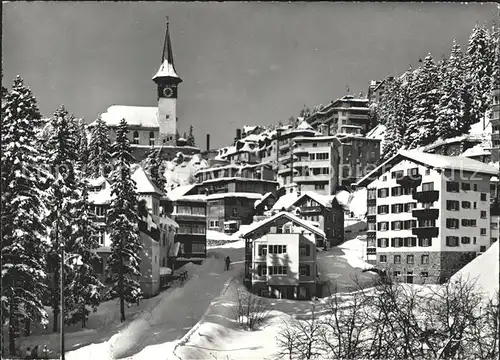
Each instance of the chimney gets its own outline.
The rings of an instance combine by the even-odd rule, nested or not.
[[[239,127],[236,131],[236,136],[237,140],[240,140],[241,138],[241,130]]]
[[[206,148],[207,152],[210,151],[210,134],[206,134]]]

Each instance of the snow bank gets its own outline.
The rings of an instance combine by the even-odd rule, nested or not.
[[[482,292],[485,298],[490,298],[494,296],[495,292],[499,290],[499,242],[497,241],[483,254],[476,258],[451,277],[449,281],[456,281],[461,278],[464,279],[468,279],[476,281],[476,288]]]
[[[363,260],[366,252],[366,237],[362,236],[359,236],[354,239],[349,240],[338,246],[345,253],[341,257],[345,258],[351,267],[357,268],[366,269],[373,268],[373,265],[369,264]]]
[[[353,193],[353,194],[349,209],[354,215],[356,217],[363,219],[365,218],[367,211],[367,190],[366,188],[362,188],[357,190]]]

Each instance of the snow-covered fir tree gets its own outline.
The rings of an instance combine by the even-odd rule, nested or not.
[[[186,141],[187,139],[187,145],[190,146],[196,146],[195,142],[194,131],[193,125],[190,125],[189,130],[189,131]]]
[[[146,165],[145,168],[151,177],[152,182],[160,189],[163,191],[165,190],[166,180],[164,173],[165,169],[164,163],[161,156],[162,148],[153,148],[149,153],[145,161]]]
[[[50,233],[51,247],[48,259],[50,271],[54,274],[50,290],[51,305],[54,316],[53,331],[58,332],[58,317],[60,313],[60,272],[62,257],[62,251],[71,252],[69,241],[73,235],[73,227],[76,205],[79,198],[79,184],[76,169],[76,164],[78,160],[77,134],[73,119],[63,105],[55,111],[50,120],[51,132],[45,144],[45,149],[47,156],[47,160],[55,180],[49,184],[48,192],[48,218],[50,226]],[[63,263],[65,279],[69,276],[71,268]],[[65,291],[65,297],[72,296],[70,292]]]
[[[467,66],[467,77],[466,79],[468,92],[470,93],[472,101],[471,108],[471,121],[474,123],[483,119],[490,103],[490,92],[492,69],[491,58],[491,48],[488,39],[488,33],[485,26],[480,26],[476,24],[470,36],[468,44],[466,60]]]
[[[492,69],[491,85],[491,89],[499,89],[500,87],[500,41],[497,37],[497,39],[495,43],[496,46],[494,54]]]
[[[384,93],[378,115],[381,121],[383,121],[386,127],[386,139],[383,150],[382,159],[386,159],[391,157],[399,150],[409,146],[408,128],[412,113],[413,79],[414,73],[411,67],[405,74],[404,78],[396,78],[389,80],[386,92]]]
[[[131,176],[131,157],[129,141],[127,137],[128,129],[127,122],[123,118],[118,126],[116,141],[113,145],[114,170],[111,174],[112,192],[114,196],[107,214],[107,229],[110,235],[111,243],[111,252],[107,264],[107,270],[112,283],[110,291],[112,296],[118,296],[120,303],[121,321],[125,321],[125,302],[130,303],[137,302],[142,296],[140,285],[137,279],[140,275],[140,259],[139,254],[142,248],[139,236],[138,223],[138,203],[135,183]]]
[[[46,290],[46,256],[49,247],[45,220],[46,210],[45,206],[44,183],[51,175],[42,167],[44,162],[36,146],[33,146],[33,141],[36,137],[36,129],[41,126],[40,115],[35,98],[31,90],[24,85],[19,75],[14,81],[13,88],[2,95],[1,150],[1,197],[2,201],[1,212],[2,230],[1,271],[1,296],[2,326],[9,322],[9,352],[15,354],[16,324],[33,322],[45,325],[47,321],[47,314],[41,301]]]
[[[75,205],[73,227],[74,231],[66,244],[66,248],[70,254],[78,259],[78,263],[72,261],[69,265],[70,269],[65,279],[65,323],[72,324],[79,322],[85,327],[90,311],[96,311],[101,301],[101,291],[104,286],[100,281],[94,269],[93,265],[100,261],[99,256],[93,251],[100,246],[98,239],[98,230],[94,223],[88,200],[88,183],[84,180],[80,182],[81,189],[79,200]]]
[[[111,146],[109,136],[109,128],[99,116],[95,124],[92,128],[88,148],[88,164],[86,173],[89,177],[94,178],[101,176],[108,176],[111,169]]]
[[[413,74],[413,83],[411,91],[411,96],[413,99],[413,105],[411,113],[411,117],[408,126],[408,131],[407,136],[409,149],[430,144],[437,139],[437,116],[440,97],[438,74],[438,69],[431,54],[429,54],[424,60],[422,67],[416,70]]]
[[[88,176],[88,168],[87,166],[89,158],[89,146],[88,142],[86,126],[83,119],[74,119],[73,124],[75,127],[74,131],[77,135],[76,142],[78,153],[78,158],[77,162],[79,169],[82,173],[82,176]]]
[[[441,95],[437,120],[438,132],[439,137],[444,139],[454,137],[468,132],[470,128],[470,101],[464,80],[465,74],[465,66],[462,52],[458,43],[454,40],[449,59],[445,64],[441,80]]]

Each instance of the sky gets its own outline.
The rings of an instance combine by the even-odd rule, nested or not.
[[[165,28],[165,15],[170,17],[171,37],[176,70],[183,80],[179,87],[178,111],[180,135],[193,125],[198,147],[206,149],[205,134],[211,133],[211,148],[229,145],[233,140],[237,129],[245,125],[272,124],[298,115],[304,105],[311,107],[329,102],[345,95],[348,86],[352,94],[366,93],[370,81],[400,74],[431,52],[436,59],[448,54],[455,37],[464,50],[470,33],[475,23],[491,25],[499,11],[494,3],[449,4],[439,3],[278,3],[194,2],[8,2],[3,4],[2,39],[2,84],[9,88],[18,73],[32,89],[43,116],[49,118],[61,103],[73,114],[90,122],[112,105],[156,106],[156,87],[151,79],[160,66]]]

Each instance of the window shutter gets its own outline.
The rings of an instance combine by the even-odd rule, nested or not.
[[[391,222],[391,230],[394,230],[395,228],[395,222],[393,222],[395,221]]]
[[[306,275],[309,276],[310,276],[310,266],[308,265],[306,265]]]
[[[310,256],[310,246],[308,245],[306,245],[306,256]]]
[[[395,243],[395,239],[393,238],[391,238],[391,247],[394,247]]]
[[[377,223],[377,228],[380,232],[381,228],[381,223],[379,223],[381,222]]]
[[[377,239],[377,247],[381,247],[381,239]]]
[[[408,238],[403,238],[403,246],[406,247],[408,246]]]
[[[418,246],[422,246],[423,242],[422,244],[422,238],[418,238]]]

